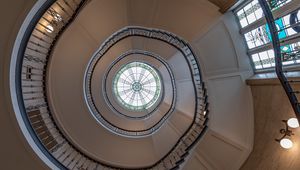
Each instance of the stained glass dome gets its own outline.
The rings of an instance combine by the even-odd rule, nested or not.
[[[143,111],[148,109],[155,104],[158,100],[161,93],[161,81],[159,76],[156,70],[151,66],[145,63],[139,62],[132,62],[125,65],[119,70],[114,78],[113,83],[113,91],[119,104],[123,107],[129,110],[134,111]]]

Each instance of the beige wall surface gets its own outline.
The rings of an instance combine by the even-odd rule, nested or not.
[[[26,15],[34,4],[36,0],[2,0],[0,7],[0,18],[1,22],[0,33],[0,98],[0,132],[1,136],[0,145],[0,157],[1,169],[12,170],[21,169],[25,170],[40,169],[47,169],[43,163],[38,159],[25,140],[17,124],[12,107],[10,99],[9,88],[9,82],[8,75],[10,59],[11,54],[15,38],[22,23]]]
[[[277,80],[277,85],[272,82],[267,83],[269,84],[257,85],[252,85],[252,91],[254,104],[255,122],[255,135],[254,146],[253,150],[248,159],[245,163],[241,169],[244,170],[269,170],[273,169],[280,170],[295,170],[300,169],[300,164],[299,160],[300,154],[300,128],[294,130],[295,135],[291,138],[294,143],[294,147],[292,149],[288,150],[281,148],[279,143],[275,141],[275,138],[279,138],[282,136],[278,131],[286,126],[280,121],[284,119],[289,119],[290,117],[294,117],[294,113],[286,95],[283,90],[283,88],[279,85]],[[300,89],[298,85],[297,89]]]

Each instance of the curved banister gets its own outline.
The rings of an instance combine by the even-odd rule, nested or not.
[[[285,54],[281,52],[281,48],[280,41],[278,36],[278,32],[272,12],[267,1],[265,0],[259,0],[259,2],[261,6],[265,16],[267,23],[269,26],[270,32],[272,39],[272,43],[274,51],[275,59],[275,68],[277,76],[288,97],[296,116],[299,121],[300,119],[300,108],[298,100],[295,94],[296,94],[291,85],[289,84],[293,81],[289,81],[284,73],[283,69],[282,58]]]
[[[169,110],[167,114],[165,114],[161,120],[151,127],[144,130],[134,131],[136,130],[126,130],[122,128],[116,126],[111,123],[104,118],[100,113],[96,107],[94,102],[92,98],[91,89],[91,78],[95,68],[94,68],[99,59],[117,42],[130,36],[136,36],[159,40],[169,44],[181,52],[187,62],[189,66],[189,70],[192,76],[193,86],[196,96],[195,100],[196,106],[195,110],[197,111],[201,104],[205,105],[207,101],[201,102],[199,104],[199,99],[205,98],[205,95],[201,94],[205,89],[202,83],[201,75],[198,62],[194,54],[191,50],[190,45],[183,40],[177,36],[165,31],[157,29],[150,29],[142,27],[134,26],[128,26],[115,33],[104,42],[99,49],[95,55],[90,62],[85,74],[85,99],[91,111],[99,121],[105,127],[109,130],[111,130],[118,134],[122,135],[133,136],[143,136],[150,135],[156,132],[160,127],[167,119],[174,110],[173,103],[176,101],[172,101],[172,106]],[[172,93],[176,93],[176,88],[174,88]],[[201,114],[196,112],[194,115]]]

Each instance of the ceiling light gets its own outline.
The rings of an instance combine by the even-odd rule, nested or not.
[[[53,15],[54,20],[57,22],[58,22],[62,21],[62,17],[58,14],[57,13]]]
[[[283,147],[285,149],[289,149],[293,147],[293,143],[290,139],[284,138],[280,140],[280,144],[282,148]]]
[[[54,31],[54,27],[53,26],[49,24],[49,25],[46,26],[46,30],[48,33],[52,33]]]
[[[285,128],[280,129],[279,132],[283,135],[279,138],[274,140],[280,143],[281,147],[286,148],[284,149],[289,149],[293,147],[293,142],[289,139],[286,137],[291,137],[293,134],[294,136],[294,134],[290,128],[289,130],[289,127],[294,128],[300,127],[299,126],[299,124],[297,119],[296,118],[292,118],[288,120],[283,120],[281,121],[285,124]]]
[[[297,118],[290,118],[287,122],[288,126],[292,128],[298,128],[299,127],[299,123]]]
[[[54,9],[50,8],[48,12],[49,12],[52,17],[53,17],[54,21],[59,22],[61,22],[63,19],[61,15],[57,13]]]

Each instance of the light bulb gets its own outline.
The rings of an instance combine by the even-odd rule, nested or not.
[[[53,17],[56,22],[58,22],[62,21],[62,17],[57,13],[53,14]]]
[[[285,149],[289,149],[293,147],[293,142],[289,139],[285,138],[281,140],[280,141],[281,148],[282,147]]]
[[[50,33],[52,33],[54,30],[53,26],[49,24],[49,25],[46,26],[46,31]]]
[[[297,119],[298,118],[290,118],[287,122],[288,126],[292,128],[298,128],[299,127],[299,123]]]

